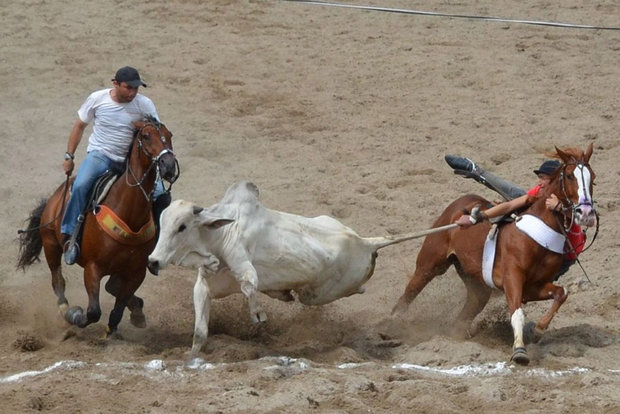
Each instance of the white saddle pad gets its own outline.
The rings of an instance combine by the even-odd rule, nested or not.
[[[551,228],[539,218],[532,215],[526,214],[517,219],[516,224],[517,228],[526,234],[540,245],[556,253],[564,253],[564,247],[566,239],[564,235],[557,232]]]
[[[489,287],[494,288],[498,288],[494,285],[492,275],[495,256],[497,237],[497,228],[494,224],[489,232],[485,241],[483,250],[482,273],[484,281]]]

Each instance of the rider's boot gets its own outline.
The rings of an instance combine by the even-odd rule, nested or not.
[[[478,166],[470,159],[453,155],[445,155],[445,160],[448,164],[454,171],[457,174],[462,175],[468,178],[472,178],[479,182],[484,183],[485,180],[483,175],[485,171],[480,167]]]
[[[525,191],[513,183],[495,175],[485,170],[481,167],[477,165],[471,160],[467,158],[451,155],[446,155],[445,160],[453,169],[455,174],[463,175],[468,178],[471,178],[483,184],[494,191],[500,194],[504,199],[509,200],[516,198],[525,194]]]
[[[62,234],[62,244],[64,252],[64,260],[67,265],[71,265],[75,263],[77,259],[78,253],[78,248],[75,243],[71,244],[71,236],[67,234]]]
[[[74,230],[72,235],[63,234],[63,248],[65,249],[64,254],[64,260],[67,265],[72,265],[76,262],[79,255],[79,244],[77,240],[80,232],[82,224],[84,220],[84,215],[80,214],[78,218],[77,224]]]

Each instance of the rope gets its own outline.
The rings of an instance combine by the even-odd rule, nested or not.
[[[598,30],[603,30],[620,31],[620,27],[594,26],[568,23],[541,21],[530,20],[512,19],[488,16],[470,15],[445,13],[431,12],[415,10],[381,7],[358,5],[312,0],[281,0],[284,1],[323,6],[346,8],[373,11],[414,15],[420,15],[429,16],[479,20],[512,23],[546,26],[575,29]]]

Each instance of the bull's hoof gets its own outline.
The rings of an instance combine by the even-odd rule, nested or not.
[[[524,339],[525,343],[537,343],[542,339],[544,332],[544,330],[538,329],[536,323],[532,322],[528,322],[524,327],[523,331]]]
[[[267,317],[266,313],[262,310],[260,310],[260,311],[251,315],[251,319],[254,324],[256,324],[267,321]]]
[[[522,347],[519,347],[514,350],[512,355],[511,360],[512,361],[520,365],[528,365],[530,361],[529,357],[528,357],[526,349]]]

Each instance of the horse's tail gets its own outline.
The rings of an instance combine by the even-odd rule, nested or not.
[[[24,230],[19,230],[19,248],[17,268],[24,271],[29,266],[38,261],[42,248],[42,239],[40,233],[41,219],[43,211],[48,201],[44,198],[35,209],[31,213],[28,219],[28,227]]]
[[[365,238],[363,239],[377,250],[388,246],[417,238],[423,237],[431,234],[446,231],[458,227],[456,223],[445,225],[438,227],[432,228],[418,232],[391,236],[379,237],[371,237]]]

